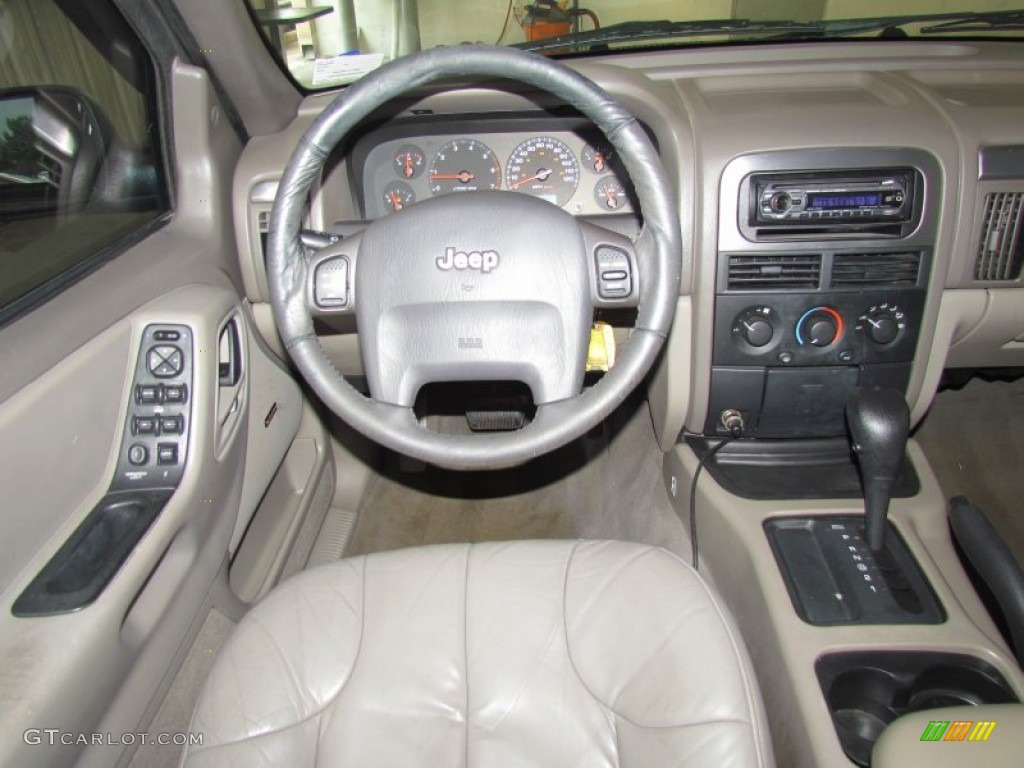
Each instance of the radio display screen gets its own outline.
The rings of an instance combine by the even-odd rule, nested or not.
[[[881,192],[859,192],[846,194],[828,193],[808,193],[806,208],[824,210],[851,209],[869,207],[880,207],[882,203]]]

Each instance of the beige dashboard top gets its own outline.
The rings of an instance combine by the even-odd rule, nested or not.
[[[907,148],[933,156],[938,168],[934,188],[927,191],[935,216],[932,267],[917,353],[908,393],[915,421],[924,416],[945,366],[1024,365],[1024,308],[1019,277],[995,282],[976,279],[976,261],[984,239],[985,199],[991,193],[1024,194],[1024,164],[980,179],[979,154],[984,148],[1024,145],[1024,47],[1014,44],[877,41],[697,49],[628,54],[567,62],[606,88],[651,129],[675,187],[684,238],[681,294],[676,326],[661,370],[651,391],[663,446],[669,446],[683,426],[699,431],[707,408],[717,255],[735,225],[723,213],[740,192],[727,181],[729,164],[749,155],[775,152]],[[259,231],[266,227],[271,205],[266,183],[277,179],[301,133],[333,96],[319,93],[305,99],[294,122],[283,132],[251,140],[238,165],[234,182],[236,231],[248,299],[258,304],[268,301]],[[548,97],[507,83],[414,95],[382,118],[385,125],[403,119],[424,121],[444,116],[477,121],[558,106]],[[312,200],[309,227],[329,230],[338,222],[361,220],[360,175],[350,156],[340,155],[329,164]],[[358,372],[353,344],[336,345],[342,371]]]

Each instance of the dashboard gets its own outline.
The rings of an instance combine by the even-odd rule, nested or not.
[[[429,197],[483,190],[506,190],[539,197],[575,215],[625,214],[634,211],[633,190],[608,141],[577,121],[504,118],[496,123],[467,129],[464,120],[457,124],[449,122],[406,123],[364,136],[355,148],[356,176],[366,218],[376,219],[401,210]]]
[[[680,290],[675,325],[648,393],[659,441],[667,451],[681,433],[720,434],[720,413],[739,404],[750,415],[751,435],[771,439],[832,436],[842,431],[842,392],[868,382],[905,391],[915,423],[927,411],[945,368],[1024,365],[1024,127],[1024,46],[1009,44],[925,43],[891,41],[642,52],[568,62],[613,95],[647,128],[672,182],[683,237]],[[464,83],[419,91],[372,119],[328,160],[311,200],[308,228],[345,233],[434,196],[495,189],[538,196],[582,218],[600,217],[602,225],[633,236],[641,220],[628,179],[591,124],[563,103],[521,85]],[[236,228],[246,289],[264,337],[274,344],[262,248],[277,179],[303,132],[332,99],[331,94],[309,95],[290,127],[248,145],[235,176]],[[340,372],[361,375],[357,329],[352,325],[322,329],[321,342]]]

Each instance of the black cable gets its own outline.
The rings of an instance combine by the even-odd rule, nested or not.
[[[509,0],[503,25],[500,33],[494,45],[500,44],[505,35],[512,12],[514,0]]]
[[[696,493],[698,480],[702,471],[707,463],[721,450],[735,439],[742,435],[742,426],[738,430],[734,429],[732,434],[724,439],[701,458],[691,483],[689,498],[689,509],[691,544],[692,562],[694,570],[699,570],[698,541],[696,523]]]

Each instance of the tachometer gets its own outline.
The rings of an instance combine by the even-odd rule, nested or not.
[[[534,137],[520,144],[508,159],[506,176],[509,189],[534,195],[563,207],[573,196],[577,188],[580,174],[578,162],[572,150],[560,140],[550,137]]]
[[[466,138],[454,140],[446,144],[435,154],[428,171],[431,194],[437,195],[458,192],[499,189],[501,184],[501,166],[491,149],[481,142]]]

